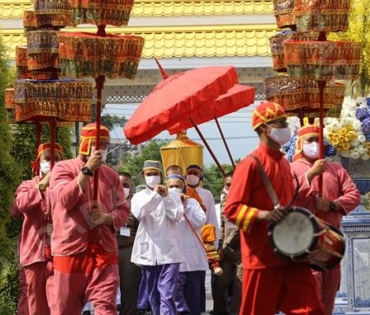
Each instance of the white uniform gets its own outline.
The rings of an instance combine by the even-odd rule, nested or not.
[[[188,222],[184,217],[179,221],[178,226],[180,232],[182,243],[183,248],[186,259],[186,261],[180,264],[180,272],[199,271],[205,271],[209,269],[208,260],[207,261],[205,250],[201,242],[200,229],[206,222],[206,215],[201,207],[198,202],[194,198],[189,198],[185,210],[185,214],[194,229],[194,232],[190,227]],[[198,238],[194,233],[195,232],[198,236]]]
[[[173,194],[163,198],[157,193],[147,188],[139,192],[134,195],[131,201],[131,209],[132,213],[140,222],[135,239],[131,259],[132,262],[138,265],[151,266],[175,263],[180,263],[185,261],[179,232],[177,226],[177,222],[183,217],[184,209],[181,203],[175,200]]]

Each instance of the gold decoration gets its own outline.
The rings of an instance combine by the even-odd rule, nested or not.
[[[169,166],[173,165],[177,165],[181,167],[184,174],[187,167],[192,164],[196,164],[203,167],[203,146],[200,144],[191,140],[186,136],[185,132],[179,133],[175,139],[160,148],[160,151],[163,167],[165,171]]]
[[[40,120],[46,120],[52,118],[56,118],[60,120],[71,121],[89,121],[91,118],[91,112],[93,92],[93,87],[91,82],[76,80],[37,81],[25,80],[17,80],[15,86],[15,121]]]
[[[136,74],[144,45],[144,38],[137,36],[123,36],[107,35],[103,37],[87,33],[58,33],[59,43],[59,54],[61,70],[61,76],[66,77],[78,78],[85,77],[97,77],[101,75],[111,78],[126,77],[132,80]]]

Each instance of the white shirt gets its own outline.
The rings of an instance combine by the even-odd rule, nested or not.
[[[185,214],[189,222],[186,220],[184,216],[178,223],[178,227],[180,232],[185,258],[185,262],[180,264],[180,272],[199,271],[203,271],[209,269],[208,261],[206,257],[205,249],[204,249],[201,237],[200,228],[205,224],[206,220],[206,215],[197,200],[189,197],[185,210]],[[194,230],[190,227],[189,223],[190,223]]]
[[[182,248],[182,244],[177,226],[177,222],[183,217],[184,211],[181,201],[175,200],[172,194],[164,198],[148,188],[139,192],[134,195],[131,201],[131,210],[133,214],[140,222],[135,239],[131,258],[131,262],[140,265],[152,266],[173,263],[180,263],[185,261]]]

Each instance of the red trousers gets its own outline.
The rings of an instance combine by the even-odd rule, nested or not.
[[[319,298],[318,292],[315,280],[310,269],[307,265],[296,263],[288,266],[260,269],[243,269],[243,276],[242,302],[240,314],[247,315],[273,315],[280,311],[284,312],[287,315],[324,315],[323,307]]]
[[[85,304],[89,301],[94,305],[94,315],[116,315],[116,295],[119,284],[118,261],[118,257],[116,253],[110,253],[103,250],[99,245],[91,244],[84,252],[70,256],[54,256],[53,260],[54,266],[54,276],[56,300],[56,315],[80,315]]]
[[[55,304],[53,304],[54,298],[53,294],[54,292],[54,287],[52,265],[51,261],[46,261],[42,262],[38,262],[22,267],[24,271],[27,287],[27,293],[28,311],[30,315],[50,315],[51,310]]]
[[[341,272],[340,268],[334,268],[327,271],[322,272],[318,271],[312,271],[317,282],[319,294],[324,307],[324,315],[332,315],[333,310],[334,306],[336,293],[339,289],[341,280]]]

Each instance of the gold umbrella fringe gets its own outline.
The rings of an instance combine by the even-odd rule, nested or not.
[[[311,41],[284,41],[284,51],[285,61],[289,75],[296,78],[314,78],[317,80],[329,80],[334,79],[351,80],[357,78],[359,72],[362,46],[361,43],[351,42]]]
[[[137,36],[121,36],[109,35],[102,37],[93,34],[81,33],[58,33],[59,43],[59,54],[61,69],[61,77],[68,77],[78,78],[87,77],[97,77],[101,74],[111,78],[125,77],[131,79],[135,77],[144,45],[144,38]]]
[[[89,23],[97,25],[103,25],[126,26],[128,23],[132,9],[134,4],[134,0],[72,0],[71,5],[73,10],[72,14],[72,18],[75,24],[82,24]]]
[[[277,25],[280,28],[290,28],[295,26],[294,2],[294,0],[280,1],[282,0],[275,0],[273,1],[274,9],[274,14],[276,19]]]
[[[39,15],[42,14],[63,14],[70,15],[71,13],[71,5],[69,0],[38,0],[34,1],[34,12]]]
[[[319,32],[304,32],[284,31],[273,36],[269,38],[271,53],[272,51],[273,65],[273,70],[280,72],[286,72],[287,67],[285,63],[284,54],[284,42],[289,40],[312,41],[317,41],[319,37]]]
[[[278,76],[265,77],[265,82],[266,98],[267,100],[281,104],[286,111],[291,115],[296,115],[301,110],[310,117],[317,116],[317,110],[320,106],[319,91],[317,81],[310,79],[303,79],[291,78],[287,75],[278,75]],[[323,106],[327,115],[331,117],[339,117],[342,103],[345,93],[346,86],[343,84],[336,81],[329,81],[324,93],[324,102]]]
[[[27,51],[28,55],[33,54],[43,53],[58,54],[59,50],[58,35],[59,31],[53,30],[36,30],[38,31],[27,32]]]
[[[53,81],[41,81],[17,80],[14,88],[15,116],[15,121],[22,121],[34,119],[37,117],[44,117],[44,119],[56,118],[60,120],[71,121],[89,121],[91,118],[91,113],[93,93],[93,87],[92,82],[82,81],[63,80]]]
[[[51,26],[60,28],[68,26],[74,26],[73,23],[71,13],[67,14],[37,14],[33,11],[24,11],[23,16],[23,26],[25,27],[26,31],[39,29],[40,27]]]
[[[351,0],[309,0],[311,1],[303,0],[294,0],[294,11],[297,29],[299,31],[306,31],[331,32],[344,31],[348,30]]]

